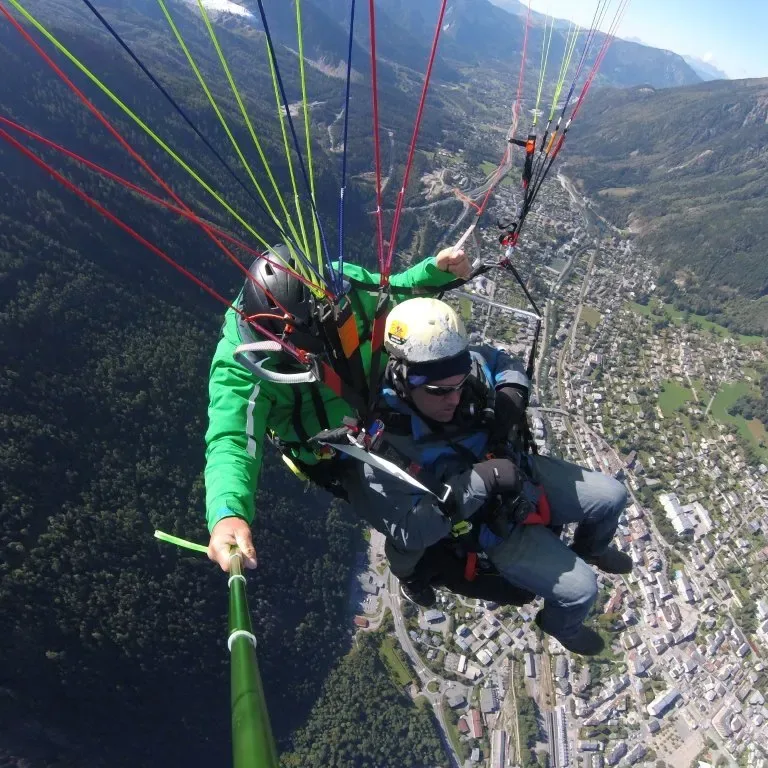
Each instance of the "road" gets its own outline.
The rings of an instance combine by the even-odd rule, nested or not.
[[[395,576],[389,572],[387,584],[389,593],[387,597],[393,617],[396,635],[403,650],[408,657],[421,685],[423,694],[431,704],[440,727],[440,734],[445,750],[449,757],[452,766],[459,768],[459,763],[452,746],[442,707],[443,690],[443,684],[437,693],[431,693],[426,687],[432,680],[437,680],[439,685],[446,682],[436,676],[424,666],[415,648],[404,623],[398,602],[399,584]]]

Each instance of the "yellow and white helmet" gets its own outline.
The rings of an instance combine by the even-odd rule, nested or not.
[[[388,316],[384,334],[384,346],[390,356],[409,365],[415,365],[440,361],[456,357],[466,352],[468,348],[468,339],[465,327],[459,315],[446,303],[437,299],[421,297],[407,300],[395,307]]]

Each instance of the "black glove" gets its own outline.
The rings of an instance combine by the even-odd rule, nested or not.
[[[506,520],[511,523],[518,524],[524,523],[530,515],[536,511],[536,507],[524,494],[520,494],[505,501],[502,506]]]
[[[495,419],[493,431],[494,442],[506,441],[511,430],[516,427],[520,428],[525,424],[526,416],[527,394],[525,390],[513,385],[505,385],[496,391],[495,402]]]
[[[484,483],[488,497],[501,496],[518,496],[522,489],[522,481],[518,467],[508,459],[491,459],[474,465],[473,470],[480,476]]]

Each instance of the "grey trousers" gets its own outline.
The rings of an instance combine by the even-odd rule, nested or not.
[[[483,526],[480,535],[481,545],[497,568],[509,582],[544,597],[544,607],[540,620],[543,628],[555,636],[566,639],[576,634],[598,595],[594,570],[548,528],[540,525],[519,525],[510,528],[506,537],[502,539]],[[555,458],[531,456],[534,477],[543,487],[550,504],[553,525],[578,523],[574,537],[574,548],[583,556],[599,555],[609,546],[618,525],[618,519],[627,502],[627,492],[623,484],[613,478]]]

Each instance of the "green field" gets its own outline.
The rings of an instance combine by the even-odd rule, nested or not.
[[[486,175],[486,176],[493,173],[497,170],[498,166],[496,164],[486,161],[480,165],[481,172]]]
[[[744,381],[723,385],[717,394],[713,403],[710,411],[714,418],[723,423],[731,423],[735,424],[738,417],[731,416],[727,410],[741,397],[747,394],[751,391],[751,386]]]
[[[694,388],[699,397],[700,402],[706,406],[712,396],[712,392],[709,385],[700,379],[694,379],[692,382]]]
[[[724,385],[720,390],[715,398],[710,411],[711,415],[718,421],[736,426],[742,438],[754,445],[761,453],[765,459],[768,459],[768,434],[760,421],[756,420],[747,421],[743,416],[730,414],[728,410],[740,397],[755,391],[747,382],[743,381]]]
[[[650,303],[647,305],[643,305],[636,302],[628,302],[628,306],[634,311],[639,314],[646,316],[650,316],[652,313],[652,308]]]
[[[393,637],[386,637],[383,641],[380,650],[380,654],[382,658],[397,682],[402,687],[409,685],[413,680],[413,676],[410,670],[398,657],[395,653]]]
[[[602,318],[602,315],[595,308],[584,305],[582,308],[580,317],[583,322],[587,324],[593,329],[596,327]]]
[[[466,759],[469,755],[469,750],[467,744],[461,741],[459,732],[456,725],[453,722],[453,718],[449,715],[447,706],[443,707],[441,702],[441,706],[443,710],[444,718],[450,740],[453,747],[454,751],[464,759]]]
[[[648,305],[643,305],[636,302],[629,302],[628,306],[637,313],[656,320],[661,319],[666,316],[669,320],[679,325],[683,323],[684,313],[670,305],[666,305],[656,300],[651,300]],[[713,329],[719,335],[725,337],[733,337],[746,344],[760,344],[765,341],[765,337],[759,336],[751,336],[740,334],[733,334],[730,330],[707,319],[706,317],[694,314],[689,314],[687,324],[692,326],[696,326],[709,331]]]
[[[674,416],[676,411],[680,410],[688,401],[693,400],[693,394],[691,390],[672,380],[668,380],[663,383],[663,388],[659,398],[659,405],[667,418]]]

